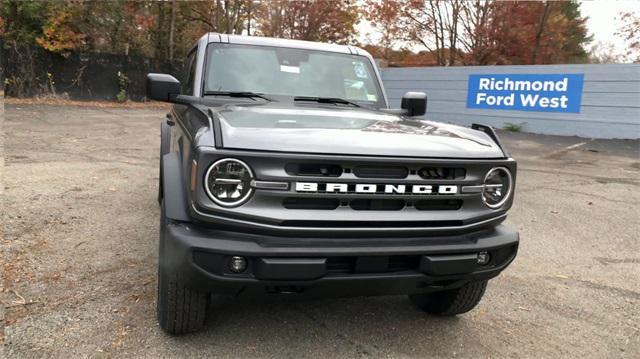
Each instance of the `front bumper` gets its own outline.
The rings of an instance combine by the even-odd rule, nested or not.
[[[278,237],[236,232],[221,231],[184,223],[170,222],[161,226],[160,264],[162,270],[177,274],[187,286],[197,290],[219,294],[262,293],[304,293],[308,295],[337,296],[417,293],[455,288],[470,281],[488,279],[496,276],[510,264],[516,256],[519,240],[519,234],[501,225],[476,232],[456,235],[428,237],[309,238]],[[232,273],[228,266],[232,256],[241,256],[247,259],[247,269],[242,273]],[[490,252],[491,259],[489,263],[481,266],[477,262],[477,252]]]

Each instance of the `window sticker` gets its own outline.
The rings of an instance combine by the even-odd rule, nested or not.
[[[370,101],[376,102],[378,99],[377,95],[373,94],[367,94],[367,99]]]
[[[353,62],[354,67],[354,71],[355,75],[359,78],[364,79],[368,78],[368,75],[365,67],[363,63],[361,62]]]
[[[355,89],[359,89],[357,90],[364,88],[364,82],[362,81],[355,81],[351,83],[349,87]]]
[[[299,74],[300,72],[300,67],[294,66],[280,65],[280,71],[283,72]]]

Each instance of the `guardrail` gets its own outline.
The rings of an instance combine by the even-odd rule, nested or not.
[[[640,139],[640,64],[626,64],[594,65],[583,65],[488,66],[399,68],[382,68],[381,74],[388,97],[393,107],[399,107],[402,95],[408,91],[423,91],[427,93],[428,103],[426,118],[437,121],[454,123],[468,126],[472,123],[487,124],[497,128],[519,128],[525,132],[555,135],[577,136],[591,138]],[[531,99],[539,96],[534,104]]]

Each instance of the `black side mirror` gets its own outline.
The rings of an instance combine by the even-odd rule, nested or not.
[[[401,103],[401,108],[405,111],[405,115],[410,117],[417,116],[421,116],[426,113],[427,101],[427,95],[423,92],[406,92],[402,98]]]
[[[147,74],[146,89],[147,98],[158,101],[173,102],[175,101],[176,96],[180,95],[181,91],[181,83],[174,77],[168,74],[151,73]]]

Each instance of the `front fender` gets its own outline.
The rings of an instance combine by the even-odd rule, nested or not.
[[[191,221],[188,214],[187,195],[186,196],[184,177],[181,164],[181,159],[178,153],[172,152],[162,156],[162,173],[165,213],[167,218],[176,221]]]

